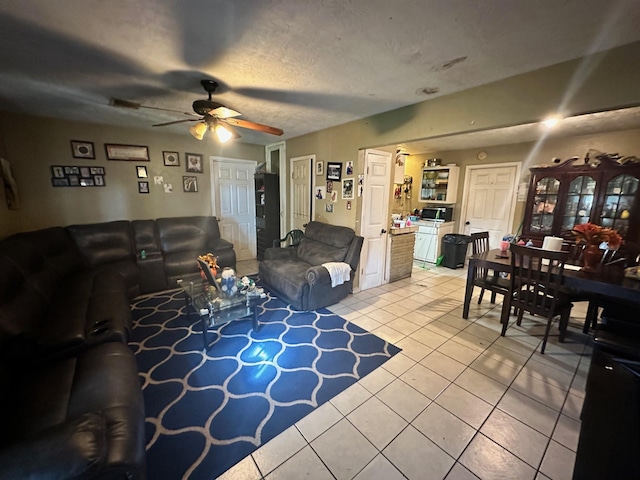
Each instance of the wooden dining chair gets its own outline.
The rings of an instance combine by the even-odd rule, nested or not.
[[[563,343],[572,305],[564,292],[562,285],[564,266],[569,254],[565,252],[550,251],[539,248],[522,246],[510,244],[512,270],[510,280],[511,295],[505,297],[501,318],[502,326],[501,336],[505,335],[508,325],[510,307],[517,308],[517,325],[521,324],[523,313],[527,312],[545,318],[547,322],[541,349],[542,355],[544,353],[552,322],[555,317],[560,315],[559,328],[560,332],[559,339]]]
[[[509,281],[487,268],[478,267],[474,273],[473,284],[481,289],[477,304],[481,304],[485,290],[489,290],[491,293],[490,303],[495,303],[497,294],[505,295],[509,290]],[[475,255],[490,250],[489,241],[489,231],[471,233],[472,245],[472,253]]]

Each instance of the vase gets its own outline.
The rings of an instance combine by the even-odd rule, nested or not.
[[[232,297],[236,295],[238,291],[237,286],[237,278],[234,270],[229,267],[225,267],[222,271],[221,276],[221,280],[220,284],[221,290],[222,295],[226,297]]]
[[[588,272],[595,272],[602,258],[604,251],[600,249],[598,245],[587,245],[583,250],[582,254],[583,262],[583,266],[581,271]]]

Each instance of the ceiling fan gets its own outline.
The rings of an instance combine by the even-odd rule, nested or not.
[[[138,103],[120,99],[112,98],[110,102],[112,106],[136,109],[144,108],[183,114],[197,118],[190,118],[162,123],[153,125],[153,127],[165,126],[185,122],[199,122],[189,128],[191,134],[198,140],[202,140],[207,131],[213,132],[220,142],[224,143],[232,138],[241,138],[232,127],[239,127],[279,136],[283,134],[283,130],[278,128],[237,118],[241,113],[212,100],[212,95],[220,85],[216,81],[204,79],[200,83],[208,94],[208,99],[194,101],[192,107],[195,113],[165,108],[142,105]]]

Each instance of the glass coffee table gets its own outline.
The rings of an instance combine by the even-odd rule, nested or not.
[[[184,293],[186,312],[189,320],[194,313],[198,315],[201,322],[204,346],[205,352],[211,348],[214,335],[208,336],[209,329],[231,321],[246,319],[251,317],[253,330],[258,331],[260,327],[256,308],[264,296],[258,293],[238,293],[232,296],[224,296],[198,274],[184,275],[178,282]]]

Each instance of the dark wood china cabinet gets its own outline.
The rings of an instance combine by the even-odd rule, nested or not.
[[[570,232],[574,225],[590,222],[617,230],[626,241],[638,242],[640,235],[640,163],[634,158],[621,161],[606,155],[601,155],[591,160],[588,155],[585,159],[572,158],[558,165],[532,168],[522,233],[522,237],[533,241],[535,245],[541,246],[544,236],[559,236],[571,241],[574,237]]]

